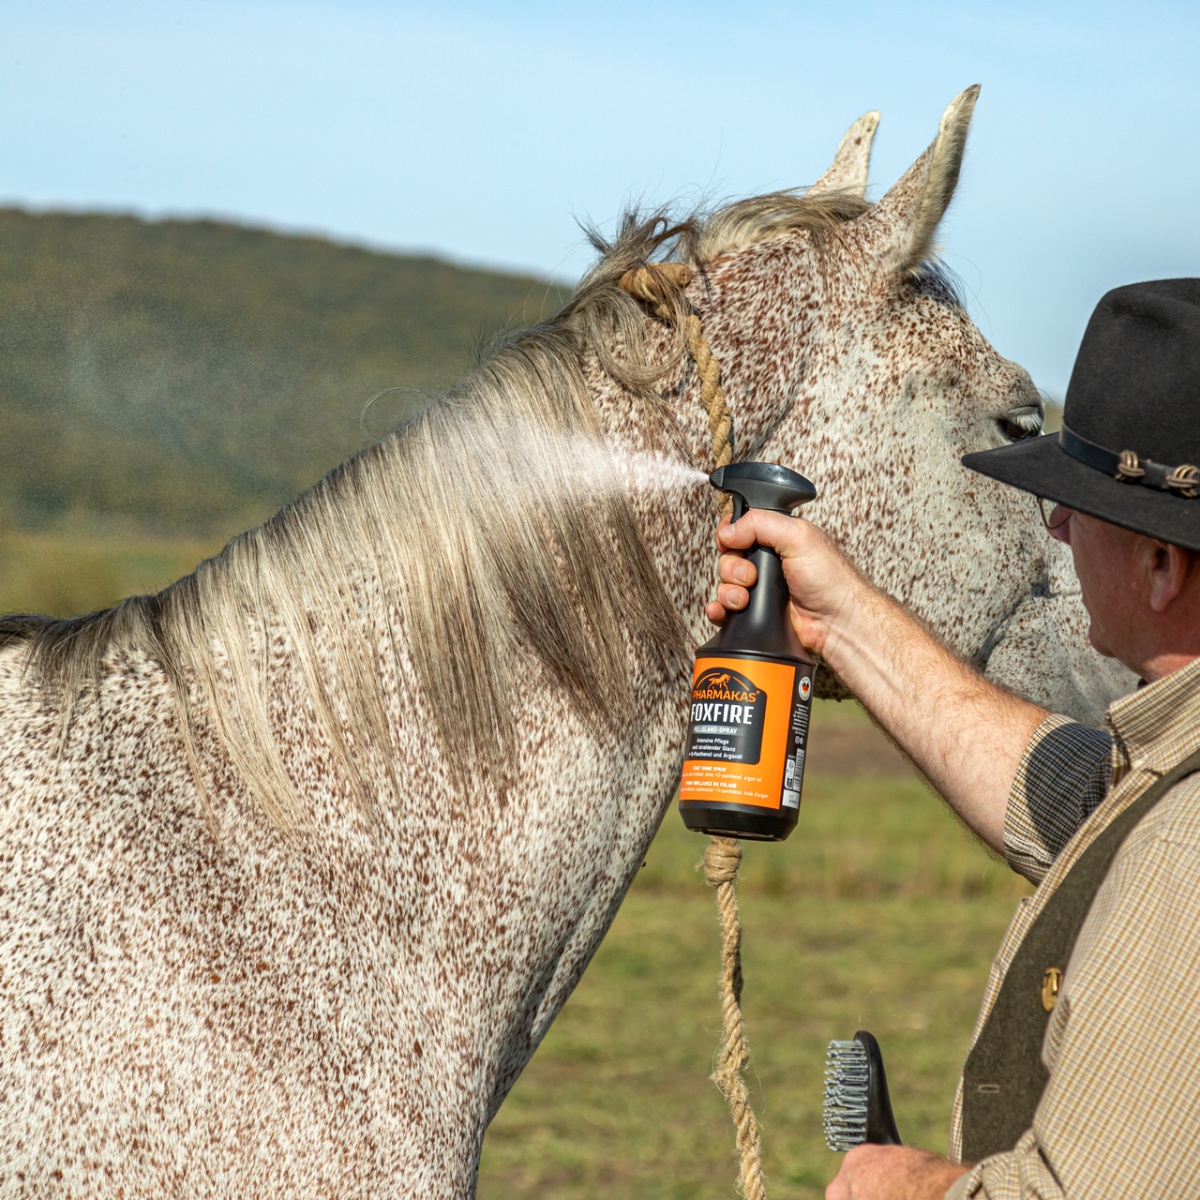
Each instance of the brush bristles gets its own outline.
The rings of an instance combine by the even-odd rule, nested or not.
[[[868,1055],[865,1046],[857,1040],[845,1041],[834,1040],[829,1043],[827,1054],[823,1103],[823,1119],[825,1139],[829,1149],[836,1152],[847,1151],[866,1141],[867,1124],[869,1072]]]

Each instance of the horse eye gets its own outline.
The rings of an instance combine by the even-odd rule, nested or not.
[[[1040,435],[1042,431],[1042,421],[1037,414],[1030,414],[1017,417],[999,418],[998,424],[1005,438],[1013,442],[1019,441]]]

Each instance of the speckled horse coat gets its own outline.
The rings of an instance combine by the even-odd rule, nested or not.
[[[1026,374],[988,347],[927,258],[933,233],[954,189],[974,92],[949,107],[936,141],[877,206],[862,202],[874,114],[852,127],[831,169],[808,194],[743,201],[665,239],[662,225],[630,223],[560,318],[512,342],[443,400],[167,591],[73,623],[10,617],[0,630],[0,1197],[471,1196],[485,1128],[601,941],[670,800],[679,768],[692,644],[705,637],[701,610],[713,584],[712,492],[583,487],[570,437],[708,466],[708,434],[693,375],[672,332],[617,288],[621,272],[669,244],[697,270],[687,293],[723,366],[739,458],[775,459],[809,473],[823,493],[811,511],[873,575],[988,671],[1060,709],[1092,716],[1121,685],[1081,649],[1081,610],[1069,575],[1028,500],[960,469],[958,455],[1038,430],[1041,407]]]

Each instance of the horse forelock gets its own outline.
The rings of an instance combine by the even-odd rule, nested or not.
[[[589,233],[601,256],[560,312],[533,330],[510,338],[465,378],[403,427],[352,457],[258,528],[236,537],[221,554],[155,596],[131,597],[112,609],[78,618],[11,617],[0,620],[0,645],[26,644],[31,677],[66,730],[114,655],[133,653],[159,663],[171,682],[188,756],[196,764],[195,722],[213,729],[243,785],[278,825],[303,826],[307,806],[292,782],[271,713],[272,647],[283,648],[343,778],[366,805],[393,773],[389,720],[396,707],[380,680],[397,678],[419,701],[452,778],[483,761],[501,785],[514,766],[513,716],[520,691],[536,675],[602,728],[623,718],[630,699],[630,643],[640,646],[665,669],[676,669],[686,650],[685,628],[657,574],[625,489],[598,449],[605,439],[583,369],[588,354],[641,406],[641,432],[676,455],[684,455],[677,427],[650,385],[679,363],[684,347],[674,336],[650,354],[645,310],[618,285],[625,270],[655,258],[676,257],[696,267],[754,244],[800,231],[820,237],[869,207],[841,192],[811,197],[781,191],[676,220],[665,212],[625,215],[612,242]],[[586,486],[578,487],[581,452],[592,463]]]
[[[869,210],[872,205],[850,192],[836,191],[802,194],[792,190],[784,190],[747,198],[724,206],[699,222],[683,241],[682,251],[691,265],[702,267],[717,258],[772,239],[802,233],[821,239]]]

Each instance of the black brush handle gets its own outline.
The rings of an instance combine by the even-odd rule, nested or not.
[[[902,1145],[894,1118],[881,1051],[876,1038],[869,1032],[861,1030],[854,1034],[854,1039],[864,1046],[868,1060],[867,1115],[866,1142],[883,1145]]]

